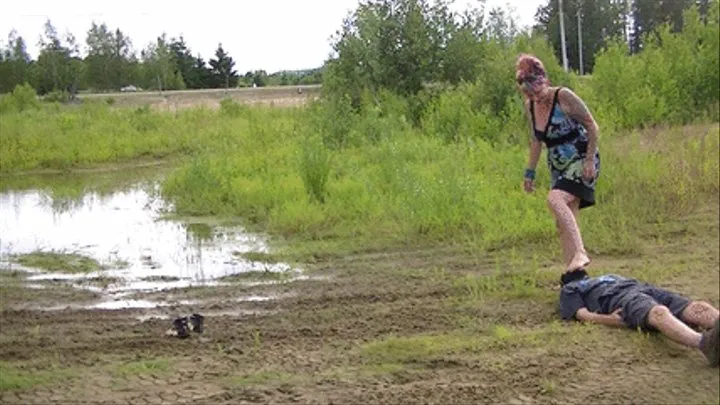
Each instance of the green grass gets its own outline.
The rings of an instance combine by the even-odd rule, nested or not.
[[[546,327],[526,330],[518,329],[503,325],[495,325],[486,333],[475,333],[471,334],[458,331],[444,333],[408,336],[390,336],[364,344],[360,347],[360,356],[368,364],[383,364],[388,365],[416,363],[430,361],[448,355],[471,355],[511,347],[537,347],[549,342],[551,337],[554,340],[573,333],[573,327],[557,328],[553,329]]]
[[[64,369],[53,367],[41,370],[31,369],[27,370],[10,362],[0,361],[0,392],[11,391],[21,391],[48,384],[74,377],[72,370]]]
[[[0,365],[0,392],[18,390],[25,390],[51,381],[51,377],[43,373],[26,372],[7,365]]]
[[[112,373],[116,376],[123,377],[153,374],[163,374],[169,372],[171,369],[171,365],[168,359],[159,358],[159,359],[138,360],[121,364],[112,365]]]
[[[323,186],[323,199],[309,196],[303,176],[303,165],[296,163],[296,157],[303,149],[302,143],[282,132],[269,130],[264,141],[238,134],[238,139],[248,146],[229,153],[203,155],[173,173],[164,184],[163,194],[174,203],[179,213],[204,215],[243,216],[251,228],[266,231],[280,240],[291,241],[297,253],[302,249],[297,243],[313,245],[307,252],[315,255],[336,251],[341,254],[375,245],[392,246],[428,243],[462,243],[489,250],[537,243],[558,250],[554,222],[544,203],[549,174],[541,168],[538,183],[539,191],[533,195],[524,194],[518,185],[521,174],[507,173],[525,165],[525,148],[510,146],[491,146],[480,141],[473,144],[444,144],[441,140],[410,131],[388,140],[332,151],[330,174]],[[649,223],[661,223],[676,215],[693,210],[697,201],[718,192],[718,134],[717,127],[699,126],[689,140],[682,131],[671,129],[656,134],[652,142],[674,145],[673,153],[659,153],[646,147],[647,140],[638,135],[607,137],[602,142],[603,164],[598,190],[598,205],[581,213],[581,225],[591,254],[641,254],[642,239],[639,230]]]
[[[14,261],[24,266],[53,272],[74,273],[87,273],[97,271],[103,268],[97,260],[81,255],[73,253],[66,253],[37,251],[32,253],[14,256]]]
[[[515,270],[504,271],[496,270],[491,274],[474,275],[470,274],[454,279],[453,284],[456,296],[474,302],[482,301],[487,298],[516,299],[539,299],[554,296],[554,292],[548,289],[559,281],[557,272],[539,270],[536,265],[527,264],[523,266],[508,267]],[[522,270],[527,268],[536,270]]]
[[[233,132],[253,129],[243,117],[200,108],[184,110],[173,113],[158,112],[145,107],[116,109],[100,104],[88,104],[77,107],[44,106],[19,112],[4,113],[0,122],[2,137],[0,144],[0,173],[42,169],[65,169],[91,166],[103,163],[114,163],[137,159],[151,159],[188,156],[209,150],[221,150],[238,147]],[[264,107],[254,107],[250,116],[260,121],[287,122],[294,116],[293,110]]]
[[[254,262],[266,263],[268,264],[277,263],[278,261],[272,253],[260,252],[234,252],[233,255],[240,258]]]
[[[521,116],[510,117],[491,144],[482,133],[449,142],[431,127],[413,127],[390,110],[381,116],[369,110],[356,114],[333,105],[286,109],[258,107],[236,109],[230,104],[219,110],[190,109],[171,114],[142,109],[118,109],[97,105],[53,111],[50,107],[3,115],[1,122],[0,172],[45,168],[77,167],[136,159],[180,157],[176,166],[162,182],[162,196],[174,205],[176,217],[202,216],[242,222],[249,230],[268,233],[278,245],[291,247],[271,257],[307,261],[367,250],[442,244],[461,244],[484,250],[534,245],[539,250],[559,251],[554,222],[544,202],[550,177],[541,158],[536,193],[528,196],[519,187],[527,156],[526,146],[500,140],[513,138]],[[642,253],[643,229],[696,209],[697,202],[720,192],[719,130],[716,124],[640,131],[603,132],[600,141],[602,160],[596,207],[582,211],[580,222],[590,255],[636,255]],[[58,210],[81,203],[83,187],[51,187]],[[211,227],[200,224],[187,228],[198,239],[212,238]],[[533,296],[533,287],[516,278],[518,295]],[[436,116],[452,112],[432,111]],[[17,183],[2,179],[0,183]]]

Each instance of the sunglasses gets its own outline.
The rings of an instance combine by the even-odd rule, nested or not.
[[[525,76],[519,77],[516,80],[518,85],[522,86],[523,84],[531,85],[538,81],[539,77],[534,75],[529,75]]]

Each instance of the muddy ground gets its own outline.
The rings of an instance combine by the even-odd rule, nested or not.
[[[667,403],[717,404],[720,400],[719,370],[708,368],[700,352],[681,347],[655,335],[601,326],[566,323],[557,320],[556,259],[539,252],[559,250],[553,240],[545,246],[528,247],[517,259],[505,260],[503,250],[489,253],[447,246],[358,253],[340,258],[324,258],[306,266],[307,280],[282,280],[261,284],[236,283],[218,288],[191,288],[164,293],[169,300],[187,297],[208,299],[192,306],[177,305],[159,310],[65,310],[45,311],[26,309],[28,302],[65,305],[89,299],[88,294],[57,286],[42,290],[25,289],[22,273],[3,274],[0,302],[0,402],[13,404],[82,403],[482,403]],[[720,299],[718,206],[716,201],[701,213],[678,221],[660,234],[649,230],[641,253],[624,257],[594,256],[593,274],[612,272],[641,278],[718,305]],[[164,335],[171,321],[150,316],[186,314],[194,311],[206,314],[205,333],[182,340]],[[235,299],[250,294],[275,298],[267,300],[239,301]]]

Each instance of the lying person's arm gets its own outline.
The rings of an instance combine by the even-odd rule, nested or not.
[[[587,308],[583,307],[577,311],[575,315],[578,320],[585,322],[590,322],[597,323],[610,326],[626,326],[622,319],[621,310],[619,309],[609,315],[590,312]]]

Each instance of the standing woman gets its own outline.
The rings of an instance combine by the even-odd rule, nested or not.
[[[528,115],[532,131],[528,166],[525,172],[524,189],[527,193],[535,190],[535,171],[542,148],[542,144],[546,144],[548,165],[551,175],[551,187],[547,199],[548,205],[555,219],[562,247],[566,273],[581,269],[589,265],[590,260],[584,247],[578,223],[578,210],[595,205],[595,187],[600,165],[598,146],[598,127],[592,115],[582,100],[569,89],[558,87],[551,87],[543,63],[533,55],[521,54],[516,63],[516,80],[525,97],[525,108]]]

